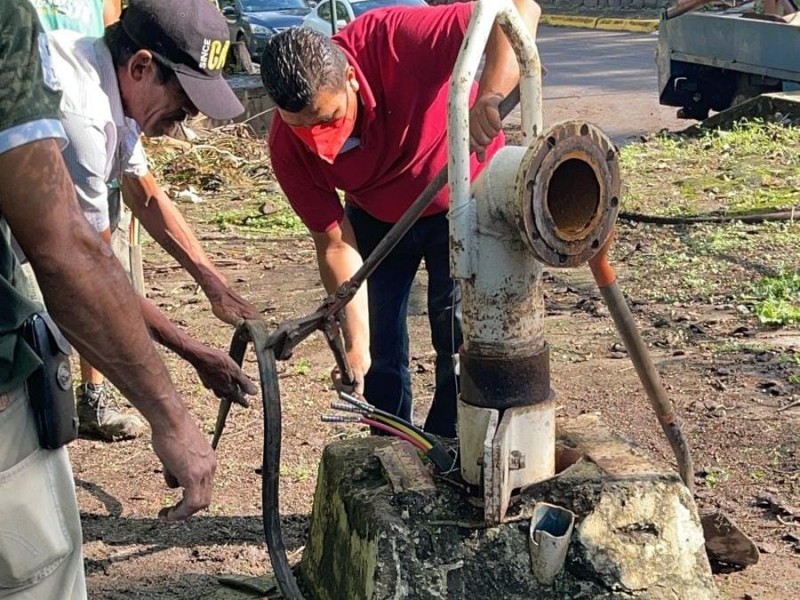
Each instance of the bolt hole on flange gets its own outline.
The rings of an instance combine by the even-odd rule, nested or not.
[[[593,167],[576,157],[563,162],[555,169],[550,180],[547,193],[547,208],[553,220],[558,237],[567,240],[580,239],[595,220],[600,203],[600,186]]]

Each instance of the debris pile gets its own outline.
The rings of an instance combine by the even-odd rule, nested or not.
[[[213,194],[217,197],[236,197],[246,190],[258,189],[272,184],[274,177],[270,162],[266,140],[255,135],[249,125],[233,124],[224,127],[206,130],[188,131],[184,139],[165,137],[146,140],[145,145],[154,174],[167,191],[175,196],[186,190],[201,196]]]

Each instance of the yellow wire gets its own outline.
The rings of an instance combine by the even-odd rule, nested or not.
[[[411,437],[421,442],[427,450],[433,449],[433,444],[418,433],[404,425],[384,416],[372,413],[369,417],[375,420],[380,421],[401,431]]]

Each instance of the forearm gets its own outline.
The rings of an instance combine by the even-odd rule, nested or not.
[[[139,305],[142,315],[153,340],[192,364],[198,348],[201,344],[169,320],[166,315],[162,312],[148,299],[139,296]]]
[[[82,356],[109,378],[136,407],[151,424],[184,410],[164,364],[153,345],[138,309],[135,295],[121,267],[108,246],[98,239],[96,245],[104,244],[103,253],[91,250],[92,260],[76,253],[70,257],[71,269],[59,261],[30,259],[45,298],[59,297],[59,303],[47,302],[55,320]],[[84,308],[91,305],[93,309],[90,316]]]
[[[103,8],[103,20],[106,27],[118,21],[120,17],[121,9],[121,0],[105,0]]]
[[[340,243],[324,249],[318,249],[318,261],[321,278],[328,294],[332,294],[345,282],[351,278],[362,264],[362,259],[356,248],[346,243]],[[364,285],[347,305],[344,310],[345,320],[342,326],[347,351],[368,352],[369,346],[369,333],[368,300],[366,285]]]
[[[487,44],[485,64],[479,83],[479,95],[495,94],[504,97],[515,87],[519,78],[519,69],[513,49],[499,25],[495,24]],[[532,36],[536,37],[541,10],[538,4],[532,0],[514,0],[515,5]]]
[[[203,289],[207,295],[217,294],[227,286],[226,279],[211,261],[180,212],[156,182],[151,173],[139,178],[128,176],[123,177],[122,191],[124,200],[148,232],[193,278]]]
[[[3,155],[3,168],[0,174],[0,209],[34,269],[50,313],[76,349],[107,376],[153,425],[166,424],[183,417],[185,410],[161,360],[152,343],[137,307],[136,297],[111,249],[91,228],[79,210],[72,183],[66,173],[60,153],[54,142],[24,146]]]
[[[203,384],[221,398],[226,398],[247,405],[242,394],[255,394],[258,390],[228,354],[209,347],[192,337],[173,324],[154,304],[144,298],[140,298],[141,310],[153,338],[162,345],[171,350],[194,367]]]

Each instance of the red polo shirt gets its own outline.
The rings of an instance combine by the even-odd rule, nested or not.
[[[360,131],[353,132],[360,140],[360,146],[340,154],[332,166],[314,155],[276,113],[273,119],[269,140],[273,169],[293,208],[311,231],[326,232],[341,222],[344,213],[336,189],[345,190],[347,200],[381,221],[395,223],[447,162],[447,104],[450,78],[473,8],[472,3],[425,7],[398,7],[371,11],[355,20],[332,39],[346,54],[359,82],[360,110],[365,110]],[[446,186],[423,215],[428,216],[447,210],[449,193]],[[502,133],[486,151],[490,157],[505,143]],[[471,167],[473,176],[482,168],[473,155]],[[477,93],[477,84],[473,89],[472,101]]]

